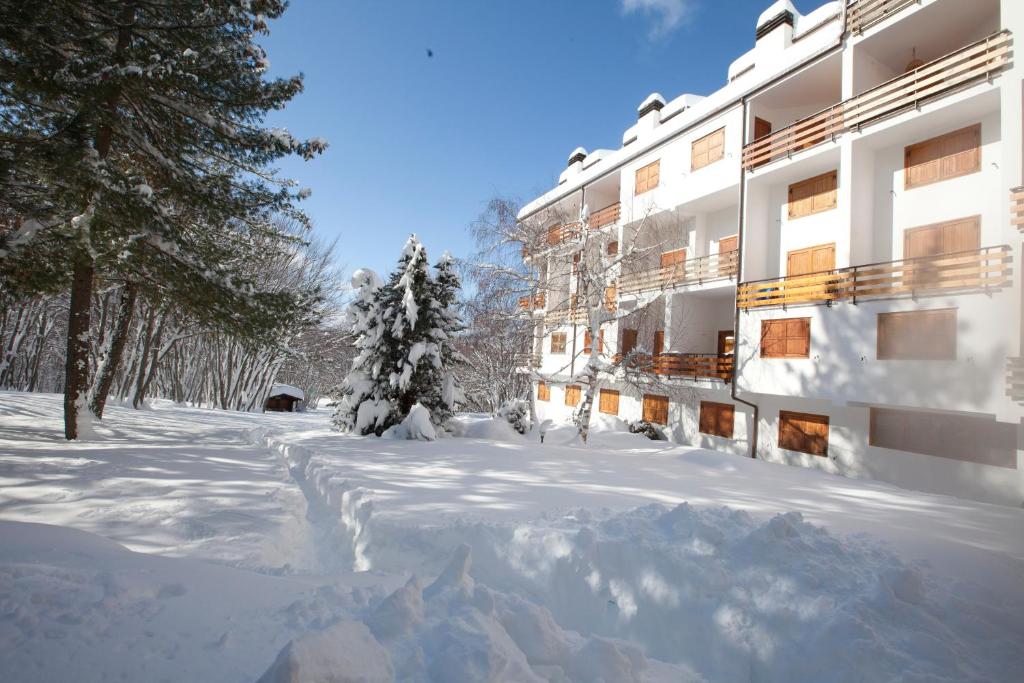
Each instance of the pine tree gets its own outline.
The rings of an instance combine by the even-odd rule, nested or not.
[[[29,285],[38,291],[70,286],[65,408],[65,437],[75,439],[89,383],[90,305],[96,276],[116,276],[138,283],[160,283],[160,296],[204,321],[259,336],[273,330],[281,318],[311,303],[288,292],[264,293],[234,265],[256,249],[254,237],[273,235],[270,219],[279,213],[304,219],[292,206],[302,194],[273,174],[271,163],[293,152],[309,159],[326,146],[321,140],[298,141],[285,131],[261,127],[265,113],[281,108],[302,89],[301,77],[266,81],[267,57],[254,40],[286,7],[284,0],[180,0],[142,3],[129,0],[0,0],[0,141],[0,197],[18,225],[0,232],[0,275],[7,286],[27,271],[34,273]]]
[[[405,419],[417,403],[426,408],[434,425],[443,426],[462,399],[462,390],[450,368],[461,359],[452,342],[453,337],[462,327],[455,308],[459,285],[453,262],[447,256],[438,263],[435,277],[431,276],[426,251],[413,234],[405,244],[398,266],[385,285],[376,285],[364,276],[357,283],[357,297],[348,310],[358,351],[350,372],[343,383],[343,397],[333,421],[343,431],[380,434]]]

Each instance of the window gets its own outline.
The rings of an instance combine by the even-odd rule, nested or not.
[[[778,444],[780,448],[820,456],[827,456],[829,429],[829,420],[827,416],[786,411],[779,411],[779,433]]]
[[[1016,424],[995,421],[994,417],[878,408],[870,408],[869,446],[905,451],[987,465],[1017,469]]]
[[[550,353],[554,354],[562,354],[566,352],[566,333],[562,332],[558,333],[551,333]]]
[[[980,249],[980,216],[971,216],[933,224],[905,229],[904,234],[904,259],[933,256]]]
[[[763,320],[761,328],[761,344],[760,357],[765,358],[809,358],[810,330],[810,318],[789,318],[787,319]]]
[[[724,154],[725,133],[723,127],[713,132],[692,142],[691,149],[691,171],[695,171],[723,158]]]
[[[538,401],[550,401],[550,388],[545,382],[539,381],[537,387],[537,397]]]
[[[638,195],[654,189],[659,186],[660,172],[660,160],[654,162],[636,170],[635,175],[635,190],[634,194]]]
[[[614,415],[618,415],[620,391],[608,389],[601,389],[599,396],[599,412],[607,414]]]
[[[568,406],[575,406],[579,403],[581,396],[581,387],[578,385],[566,385],[564,393],[564,403]]]
[[[957,349],[957,309],[933,309],[920,311],[885,313],[878,313],[877,318],[877,359],[882,360],[955,360]]]
[[[592,349],[591,340],[591,334],[589,329],[584,329],[584,344],[583,353],[590,353]],[[598,348],[598,353],[604,353],[603,343],[604,329],[599,331]]]
[[[638,330],[634,329],[623,329],[621,335],[620,354],[624,356],[634,351],[636,347],[638,339]]]
[[[699,431],[705,434],[733,439],[734,421],[734,405],[705,401],[700,401]]]
[[[832,171],[824,174],[803,180],[788,186],[788,218],[792,220],[816,213],[837,208],[837,171]]]
[[[974,125],[905,147],[904,162],[904,188],[910,189],[981,171],[981,123]]]
[[[787,276],[795,276],[834,270],[835,266],[835,243],[820,245],[791,251],[787,255]]]
[[[642,400],[642,420],[658,424],[667,425],[668,421],[668,414],[669,400],[667,396],[644,394]]]
[[[724,237],[719,240],[719,252],[720,254],[738,250],[738,235],[732,235],[734,236]]]
[[[619,246],[617,241],[613,241],[608,243],[607,248],[607,255],[613,256],[618,254],[618,246]]]

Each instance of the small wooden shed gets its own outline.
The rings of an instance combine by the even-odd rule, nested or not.
[[[290,412],[295,412],[300,402],[304,400],[304,393],[301,389],[285,384],[276,384],[271,387],[269,395],[265,403],[265,411]]]

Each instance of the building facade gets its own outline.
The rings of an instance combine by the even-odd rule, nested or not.
[[[1020,262],[1024,224],[1022,177],[1022,68],[1013,54],[1014,37],[1024,31],[1024,3],[1014,0],[862,0],[827,3],[805,16],[781,0],[757,18],[754,48],[731,64],[724,87],[707,96],[648,97],[618,150],[574,151],[556,187],[523,207],[519,223],[539,225],[522,247],[537,289],[519,302],[535,326],[535,339],[523,367],[534,375],[538,412],[544,417],[567,420],[583,395],[577,376],[596,343],[603,364],[594,411],[627,421],[650,420],[679,442],[922,489],[1018,506],[1024,499],[1021,421],[1024,412]],[[606,283],[598,339],[592,340],[593,319],[578,298],[581,270],[596,254]]]

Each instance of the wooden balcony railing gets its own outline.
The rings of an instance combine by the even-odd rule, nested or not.
[[[535,310],[542,310],[545,305],[545,293],[538,293],[532,296],[532,307],[531,304],[531,297],[527,296],[519,297],[518,302],[519,308],[524,311]]]
[[[730,383],[734,372],[734,355],[728,354],[661,353],[653,356],[640,354],[632,356],[627,363],[627,369],[671,378],[686,379],[715,379]],[[620,354],[613,357],[614,363],[621,363],[623,358]]]
[[[924,102],[950,93],[995,75],[1008,64],[1011,40],[1009,31],[1000,31],[875,87],[863,93],[796,122],[789,126],[746,145],[743,151],[743,165],[747,170],[822,143],[844,132],[918,106]]]
[[[623,293],[635,293],[665,289],[678,285],[694,284],[736,277],[738,264],[738,251],[734,250],[690,259],[675,264],[632,272],[625,271],[620,278],[620,288]]]
[[[742,309],[801,304],[819,304],[845,300],[891,298],[947,291],[987,290],[1004,286],[1012,282],[1010,246],[1002,245],[949,254],[885,262],[783,278],[742,283],[737,287],[737,306]]]
[[[580,222],[572,222],[550,228],[547,232],[545,240],[545,246],[550,247],[566,242],[576,237],[580,232]]]
[[[547,311],[544,320],[545,324],[549,325],[564,324],[571,322],[577,324],[587,323],[588,317],[587,309],[582,307],[574,308],[568,306],[564,306],[555,309]]]
[[[1024,358],[1020,357],[1007,358],[1007,395],[1013,400],[1019,403],[1024,403]]]
[[[849,32],[858,33],[898,12],[912,4],[916,4],[920,0],[853,0],[848,3],[847,16],[847,25]]]
[[[1024,231],[1024,186],[1012,188],[1010,192],[1010,211],[1011,225],[1016,225],[1019,231]]]
[[[518,367],[539,368],[542,363],[542,353],[529,353],[523,352],[515,355],[515,362]]]
[[[589,229],[597,229],[607,225],[612,224],[619,220],[620,214],[620,203],[618,202],[590,214],[589,219]]]

